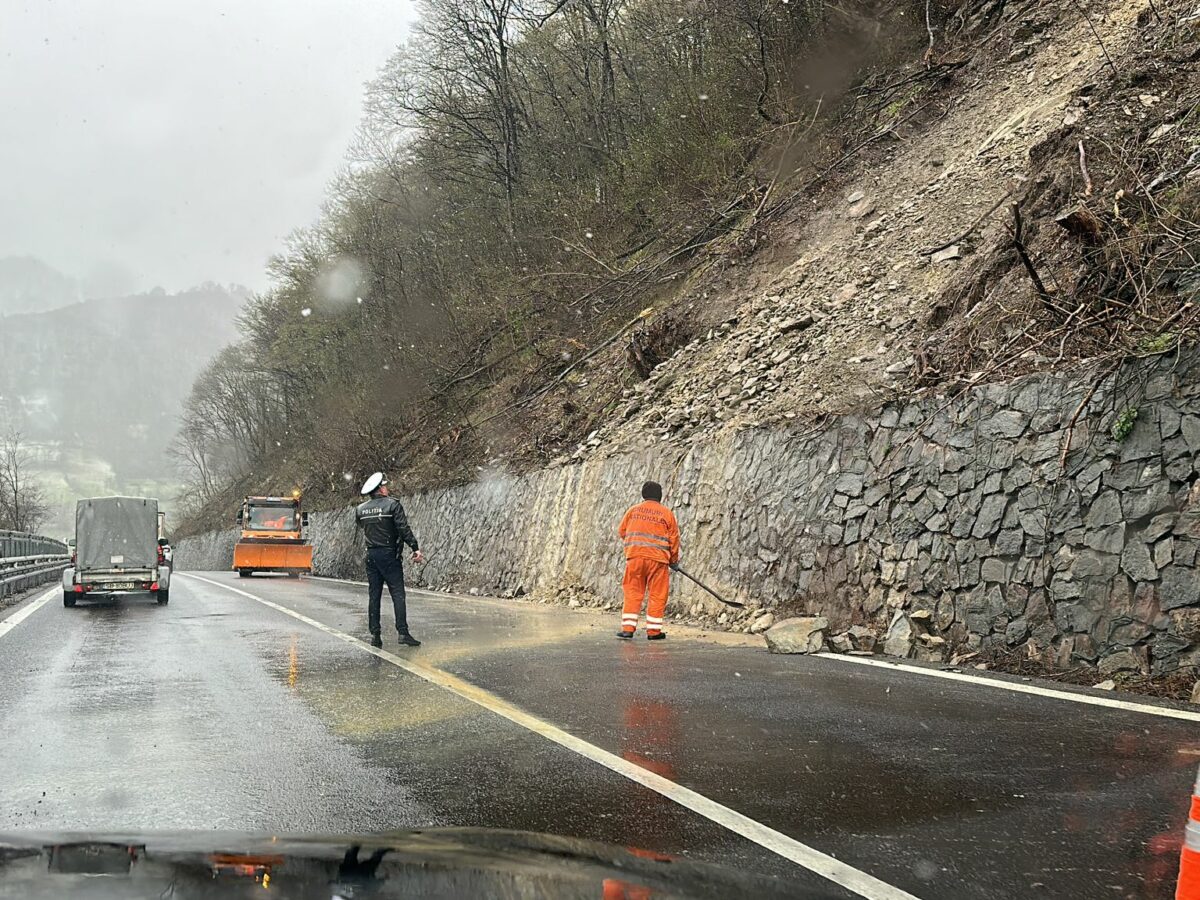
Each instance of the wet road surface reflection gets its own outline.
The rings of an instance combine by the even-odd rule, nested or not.
[[[680,631],[664,644],[610,642],[608,618],[524,604],[502,604],[418,595],[412,600],[413,619],[432,639],[419,651],[422,661],[441,666],[606,749],[689,787],[924,897],[1093,896],[1170,897],[1196,759],[1180,751],[1197,744],[1197,728],[1188,723],[1117,712],[828,661],[777,657],[731,643],[697,641]],[[302,591],[282,586],[268,596],[351,633],[362,631],[361,599],[353,586],[319,584]],[[670,802],[652,796],[638,799],[640,820],[663,832],[653,817]],[[668,841],[643,845],[671,850]]]
[[[922,897],[1170,897],[1200,743],[1196,725],[817,659],[772,657],[745,639],[700,640],[680,629],[662,644],[616,642],[611,617],[522,604],[435,598],[413,592],[409,616],[425,647],[400,651],[389,636],[388,650],[445,669],[630,762],[657,773]],[[133,602],[65,610],[47,605],[0,643],[0,754],[13,765],[0,784],[0,826],[7,828],[225,828],[348,833],[434,825],[514,828],[594,839],[659,854],[719,861],[815,886],[825,882],[667,800],[345,642],[217,587],[179,578],[169,607]],[[350,634],[365,635],[365,599],[358,587],[305,580],[228,581]]]

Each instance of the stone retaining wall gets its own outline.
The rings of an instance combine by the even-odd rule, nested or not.
[[[495,472],[466,487],[433,491],[404,500],[430,562],[418,574],[423,584],[499,594],[552,591],[568,584],[616,600],[622,559],[614,527],[646,476],[663,481],[683,531],[684,563],[719,589],[757,606],[824,615],[834,631],[867,624],[907,655],[941,659],[949,650],[1024,645],[1029,653],[1061,664],[1096,663],[1106,674],[1127,669],[1160,672],[1200,663],[1200,488],[1194,489],[1200,464],[1200,396],[1195,355],[1131,363],[1096,386],[1094,373],[1042,375],[967,390],[953,398],[925,397],[860,416],[846,415],[809,429],[744,431],[701,445],[610,456],[518,477]],[[318,572],[360,578],[362,553],[348,510],[312,516]],[[234,532],[183,540],[176,553],[182,568],[228,567]],[[676,584],[670,609],[677,612],[713,602],[689,584]]]

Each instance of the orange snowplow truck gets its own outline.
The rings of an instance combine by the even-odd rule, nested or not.
[[[246,497],[237,515],[237,521],[242,527],[241,536],[234,548],[233,568],[242,577],[248,577],[257,572],[282,572],[293,578],[312,571],[312,546],[304,540],[302,529],[308,525],[308,514],[302,512],[299,491],[290,496],[280,497],[265,496]]]

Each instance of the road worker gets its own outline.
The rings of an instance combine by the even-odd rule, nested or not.
[[[666,638],[663,621],[669,588],[670,568],[678,563],[680,555],[680,540],[677,522],[672,512],[662,504],[662,488],[657,482],[646,482],[642,488],[643,502],[628,509],[621,522],[618,532],[624,544],[627,563],[623,582],[624,604],[621,629],[617,636],[627,640],[635,635],[643,599],[648,598],[646,620],[646,635],[648,640],[661,640]]]
[[[370,498],[356,507],[356,523],[363,531],[367,547],[366,568],[368,583],[368,623],[373,647],[382,647],[380,610],[383,586],[386,582],[391,597],[400,644],[413,647],[420,646],[421,642],[411,635],[407,621],[403,565],[400,557],[404,544],[411,548],[413,561],[418,564],[424,561],[417,539],[409,525],[403,506],[388,494],[387,482],[382,473],[376,472],[367,479],[359,493]]]

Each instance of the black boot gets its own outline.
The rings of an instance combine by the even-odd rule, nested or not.
[[[421,642],[410,634],[406,633],[401,633],[399,636],[399,644],[412,647],[417,647],[421,645]]]
[[[383,648],[383,642],[380,634],[372,634],[370,643],[373,647],[378,648]]]

